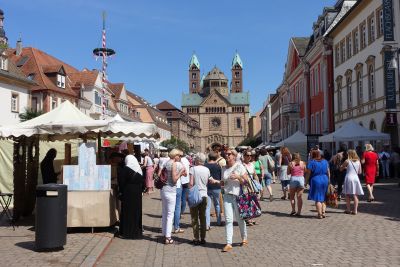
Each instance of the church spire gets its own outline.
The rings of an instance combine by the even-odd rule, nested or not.
[[[189,70],[193,69],[193,67],[194,67],[200,70],[200,64],[198,59],[195,53],[196,52],[193,52],[189,65]]]
[[[231,92],[232,93],[241,93],[243,90],[243,81],[242,77],[243,65],[242,61],[237,51],[236,51],[232,61],[232,67],[231,69],[232,73]]]
[[[201,92],[200,75],[200,64],[195,52],[193,52],[189,65],[189,92],[192,93],[199,93]]]

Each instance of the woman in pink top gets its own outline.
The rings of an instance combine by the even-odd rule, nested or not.
[[[305,184],[304,183],[304,174],[306,167],[305,163],[302,161],[299,153],[293,153],[293,161],[289,162],[287,173],[291,175],[290,184],[290,188],[289,195],[292,209],[291,216],[301,216],[301,211],[303,202],[302,201],[302,196],[304,189]],[[295,195],[297,192],[297,204],[298,212],[295,211],[295,204],[296,206]]]

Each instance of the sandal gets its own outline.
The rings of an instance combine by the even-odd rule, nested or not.
[[[351,211],[345,210],[344,213],[347,214],[351,214]]]
[[[357,212],[351,211],[351,215],[357,215]]]
[[[320,215],[324,218],[326,218],[325,212]]]
[[[194,246],[198,246],[200,243],[200,241],[199,240],[195,240],[195,238],[192,242]]]
[[[255,225],[251,222],[246,222],[246,226],[252,226]]]
[[[171,244],[175,243],[173,242],[175,241],[171,238],[165,238],[165,243],[166,245]]]
[[[290,214],[290,216],[295,216],[297,213],[294,211],[293,210]]]
[[[175,229],[174,234],[184,233],[184,230],[180,228],[176,230]]]
[[[322,214],[318,214],[317,217],[319,219],[323,219],[324,218]]]

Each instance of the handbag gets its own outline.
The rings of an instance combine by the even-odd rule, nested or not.
[[[249,188],[250,190],[251,191],[257,193],[261,192],[263,189],[262,185],[256,180],[252,178],[252,176],[246,167],[246,166],[243,165],[243,166],[246,170],[248,174],[249,178],[248,184],[249,184],[248,190]]]
[[[238,197],[237,195],[237,204],[240,218],[244,220],[250,219],[258,217],[262,214],[260,205],[257,199],[257,195],[254,193],[248,192],[250,193],[243,193],[243,188],[241,184],[240,187],[240,193]]]
[[[162,171],[161,169],[161,173],[159,177],[154,171],[153,177],[154,181],[154,184],[157,189],[161,189],[167,184],[168,176],[166,167],[163,167]]]
[[[337,192],[332,184],[329,184],[326,196],[326,202],[327,206],[335,208],[339,207],[338,206],[338,196]]]
[[[196,183],[195,185],[190,188],[188,194],[188,204],[190,208],[193,208],[198,206],[203,200],[200,194],[199,189]],[[193,167],[193,178],[195,174],[195,169]]]

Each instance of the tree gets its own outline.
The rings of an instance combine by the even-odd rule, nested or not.
[[[184,153],[188,153],[190,149],[188,144],[184,141],[172,136],[171,139],[165,140],[160,143],[160,145],[165,147],[169,149],[167,150],[173,150],[171,149],[175,148],[182,150]]]
[[[43,114],[43,111],[40,110],[36,111],[31,108],[25,108],[25,110],[24,112],[19,114],[20,121],[22,122],[27,121],[34,118],[39,116]]]
[[[251,138],[247,138],[242,141],[239,145],[240,146],[252,146],[250,147],[254,148],[261,144],[262,142],[262,141],[261,137],[249,137]]]

